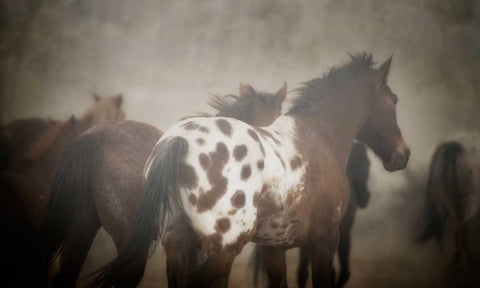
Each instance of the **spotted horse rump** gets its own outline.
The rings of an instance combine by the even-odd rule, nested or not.
[[[233,245],[245,235],[254,235],[255,242],[271,245],[291,245],[294,239],[293,234],[295,230],[295,202],[301,201],[300,197],[305,170],[302,159],[295,147],[293,134],[295,122],[292,117],[282,116],[270,126],[263,129],[251,126],[237,119],[218,117],[201,117],[183,120],[167,131],[157,145],[178,137],[184,139],[188,145],[188,151],[184,161],[180,164],[178,180],[181,201],[183,208],[195,231],[202,237],[220,237],[222,246]],[[145,174],[147,176],[155,154],[154,152],[147,163]]]

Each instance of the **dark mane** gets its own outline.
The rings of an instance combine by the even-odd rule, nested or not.
[[[256,94],[243,96],[229,95],[224,96],[212,95],[212,96],[209,102],[210,106],[218,111],[217,116],[221,116],[235,118],[242,121],[247,121],[251,118],[250,113],[252,112],[252,108],[254,104],[260,101],[266,103],[270,101],[275,101],[271,94],[263,92],[257,92]]]
[[[322,76],[303,83],[303,86],[295,90],[299,96],[292,100],[292,104],[290,109],[286,114],[297,115],[306,115],[313,112],[314,108],[319,101],[329,95],[337,94],[340,87],[348,80],[367,70],[372,68],[375,63],[372,61],[372,55],[364,52],[350,56],[352,60],[343,65],[330,68],[328,72]]]

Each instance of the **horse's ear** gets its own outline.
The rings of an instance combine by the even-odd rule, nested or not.
[[[393,56],[393,54],[378,68],[379,74],[379,76],[382,81],[386,79],[389,73],[390,68]]]
[[[285,80],[284,83],[282,87],[280,89],[275,95],[276,100],[281,104],[282,103],[285,101],[287,92],[287,83]]]
[[[247,83],[241,83],[239,87],[239,96],[242,97],[251,95],[255,95],[256,93],[253,87]]]
[[[117,108],[120,108],[123,102],[123,96],[124,95],[120,94],[115,98],[115,103]]]
[[[94,93],[93,96],[94,100],[97,102],[101,100],[101,98],[98,94]]]

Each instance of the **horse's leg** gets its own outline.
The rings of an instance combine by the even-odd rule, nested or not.
[[[259,245],[259,249],[262,263],[268,278],[268,287],[287,287],[286,273],[286,269],[285,250],[273,247]]]
[[[184,287],[186,284],[187,278],[192,266],[194,266],[200,251],[201,246],[200,241],[197,236],[188,224],[181,220],[178,220],[168,227],[163,236],[162,241],[165,250],[167,265],[167,269],[168,287]]]
[[[84,261],[92,243],[101,225],[96,215],[93,215],[84,222],[80,220],[72,226],[74,232],[71,234],[71,238],[66,241],[64,249],[62,251],[60,262],[60,272],[55,276],[52,287],[76,287],[76,283]]]
[[[309,235],[307,247],[311,259],[312,275],[312,281],[313,287],[331,287],[333,282],[332,275],[333,260],[338,244],[339,232],[337,227],[326,228],[329,224],[321,225],[319,220],[319,225],[314,225],[312,230]]]
[[[336,287],[340,288],[344,286],[348,280],[350,276],[349,263],[350,252],[351,246],[351,226],[347,227],[341,225],[339,245],[338,248],[338,253],[340,265],[340,273],[338,281]]]
[[[148,253],[137,254],[134,264],[130,265],[128,270],[123,273],[124,277],[122,279],[122,287],[137,287],[143,277],[145,269],[148,256]],[[116,234],[114,233],[111,235],[115,245],[118,254],[124,246],[128,238],[129,234],[129,230],[125,227],[123,227],[122,232]]]
[[[351,231],[356,213],[357,208],[357,204],[356,199],[354,194],[350,200],[349,205],[340,225],[339,232],[340,232],[339,237],[338,253],[340,265],[340,273],[337,285],[335,286],[340,288],[344,286],[350,277],[349,262],[351,246]]]
[[[305,247],[301,247],[300,250],[300,259],[297,272],[297,284],[299,288],[303,288],[306,287],[307,277],[308,279],[308,266],[310,263],[310,258],[309,258],[307,249]]]

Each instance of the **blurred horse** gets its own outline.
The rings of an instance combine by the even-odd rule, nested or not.
[[[20,170],[27,169],[29,163],[25,163],[25,155],[28,151],[34,142],[41,143],[43,140],[37,141],[39,137],[52,128],[63,123],[62,121],[52,119],[47,117],[46,119],[42,118],[37,118],[17,119],[2,127],[0,133],[2,165],[1,169],[11,169]],[[95,102],[93,106],[86,111],[76,122],[78,131],[82,131],[104,120],[125,119],[124,111],[120,109],[123,99],[122,95],[102,98],[95,93],[93,96]]]
[[[59,164],[52,189],[52,196],[45,221],[41,230],[41,234],[43,246],[39,248],[41,261],[39,266],[42,273],[40,281],[45,282],[46,270],[61,251],[61,267],[53,282],[53,287],[74,287],[86,255],[99,228],[103,226],[107,233],[111,236],[118,251],[124,246],[130,232],[132,223],[143,194],[143,171],[145,163],[155,144],[162,135],[161,131],[149,125],[132,121],[122,121],[95,126],[68,146]],[[249,85],[240,85],[240,96],[228,95],[224,97],[213,96],[209,105],[218,110],[217,115],[237,118],[243,121],[257,125],[270,125],[281,113],[281,107],[286,95],[286,84],[275,94],[257,92]],[[142,277],[147,258],[147,253],[137,255],[134,262],[136,268],[125,275],[132,287],[137,285]],[[200,143],[205,139],[198,139]]]
[[[129,238],[116,259],[101,270],[92,287],[129,287],[124,275],[136,266],[135,255],[148,253],[154,238],[161,235],[166,254],[169,285],[184,287],[210,287],[214,285],[226,285],[234,259],[249,241],[261,244],[260,251],[271,286],[286,287],[285,249],[305,245],[312,260],[312,282],[315,287],[330,287],[333,259],[338,243],[339,225],[349,201],[348,182],[346,172],[347,160],[355,138],[368,145],[382,160],[384,167],[390,171],[405,169],[410,153],[397,124],[395,106],[398,99],[386,83],[391,61],[391,57],[375,70],[372,56],[365,53],[355,56],[346,64],[333,68],[325,76],[305,82],[287,113],[265,128],[255,127],[234,119],[221,117],[199,117],[182,121],[167,130],[152,151],[145,168],[146,182],[144,196],[135,218]],[[202,131],[208,131],[208,138],[204,139]],[[207,141],[199,143],[199,137]]]
[[[340,272],[338,281],[335,287],[344,287],[350,276],[349,261],[351,245],[351,230],[353,226],[356,214],[357,208],[366,208],[370,198],[370,192],[368,188],[368,184],[370,165],[365,145],[357,141],[353,146],[350,155],[347,166],[347,173],[350,190],[350,201],[339,228],[340,234],[338,250],[338,254],[340,266]],[[298,287],[306,287],[308,272],[308,267],[310,260],[306,249],[303,246],[300,250],[300,261],[297,272],[297,281]]]
[[[38,136],[22,156],[13,154],[13,158],[19,159],[22,164],[0,172],[0,182],[3,192],[2,197],[8,201],[2,201],[1,218],[2,231],[8,231],[5,238],[11,247],[18,247],[18,249],[11,248],[7,253],[12,253],[11,257],[5,257],[6,261],[2,263],[1,271],[6,273],[4,279],[11,279],[16,282],[21,275],[16,275],[18,264],[15,259],[23,260],[19,253],[28,256],[30,246],[34,245],[33,236],[39,227],[45,214],[50,194],[50,189],[57,163],[64,148],[84,131],[96,123],[111,119],[111,120],[124,119],[124,113],[121,108],[122,96],[117,96],[101,99],[97,96],[94,104],[79,120],[73,116],[64,122],[58,122],[48,128],[45,132]]]
[[[437,148],[431,161],[425,201],[422,220],[423,226],[418,238],[419,242],[423,243],[432,238],[441,241],[444,236],[444,229],[447,218],[453,219],[454,247],[454,254],[453,263],[460,263],[471,262],[472,258],[471,244],[469,238],[466,227],[468,221],[475,217],[479,217],[480,199],[480,146],[480,142],[469,145],[456,141],[451,141],[440,144]]]

